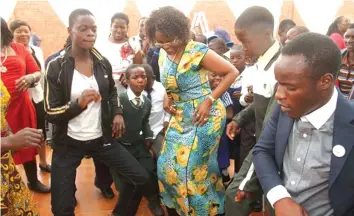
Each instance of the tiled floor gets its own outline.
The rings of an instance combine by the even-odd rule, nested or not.
[[[76,196],[78,201],[78,205],[75,210],[76,216],[106,216],[110,213],[116,202],[117,198],[117,193],[114,189],[116,195],[114,199],[108,200],[102,197],[99,190],[94,187],[94,168],[92,159],[83,159],[81,164],[77,171],[76,186],[77,184],[78,191],[76,192]],[[33,193],[32,199],[36,202],[39,209],[41,216],[52,216],[51,207],[50,200],[51,202],[50,194],[43,194]],[[140,206],[137,216],[152,216],[148,209],[146,200],[143,200]],[[38,174],[40,179],[44,184],[49,185],[50,181],[50,174],[39,171]],[[18,166],[18,170],[20,171],[21,175],[26,182],[26,178],[22,166]],[[51,162],[51,152],[48,148],[48,161]],[[260,216],[260,214],[252,214],[252,216]]]

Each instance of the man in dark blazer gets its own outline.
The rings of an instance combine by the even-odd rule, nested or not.
[[[255,170],[264,192],[268,200],[275,210],[275,214],[282,216],[288,215],[295,216],[316,215],[354,216],[354,103],[346,99],[334,85],[341,63],[341,56],[340,51],[337,47],[328,37],[314,33],[307,33],[291,41],[282,49],[282,53],[275,65],[275,77],[278,82],[278,88],[275,96],[279,104],[275,109],[264,129],[253,151],[253,159]]]

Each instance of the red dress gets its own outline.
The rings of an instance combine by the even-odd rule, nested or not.
[[[15,133],[22,129],[28,127],[32,128],[36,128],[36,116],[35,109],[30,99],[28,91],[21,92],[16,89],[15,81],[28,74],[40,71],[40,69],[37,65],[35,61],[29,51],[21,44],[13,43],[10,44],[12,48],[16,53],[16,56],[8,56],[6,60],[3,64],[7,69],[7,72],[1,74],[1,79],[6,87],[11,97],[8,108],[6,118],[9,126],[13,133]],[[32,147],[28,147],[17,151],[13,157],[16,164],[20,164],[34,160],[38,153],[38,149]],[[3,61],[5,57],[1,57],[1,61]]]

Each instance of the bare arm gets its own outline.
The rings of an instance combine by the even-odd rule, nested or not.
[[[216,99],[221,97],[223,93],[227,91],[227,90],[231,85],[239,74],[239,71],[229,62],[211,50],[209,50],[202,61],[202,65],[206,70],[211,71],[219,75],[224,77],[216,89],[212,92],[212,97]]]

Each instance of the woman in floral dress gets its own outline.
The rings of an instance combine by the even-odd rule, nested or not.
[[[40,147],[41,139],[41,134],[37,129],[27,128],[21,130],[16,134],[9,137],[10,133],[11,133],[8,127],[6,119],[6,111],[10,100],[10,96],[2,81],[0,79],[1,113],[1,185],[1,215],[4,216],[26,215],[37,216],[39,215],[34,204],[31,199],[31,195],[29,191],[22,180],[20,175],[17,170],[11,154],[11,150],[17,150],[20,148],[33,146]],[[36,138],[37,141],[33,142],[29,142],[30,138]]]
[[[217,162],[217,151],[220,138],[225,122],[225,109],[219,97],[228,89],[239,72],[228,62],[209,49],[206,45],[189,40],[189,20],[183,13],[172,7],[167,6],[152,12],[146,24],[146,29],[149,40],[162,49],[160,58],[161,80],[167,91],[169,97],[164,106],[165,110],[173,115],[165,139],[158,162],[158,171],[159,183],[163,204],[167,206],[169,215],[216,215],[224,213],[224,190]],[[217,88],[212,92],[209,85],[208,78],[209,70],[225,77]]]

